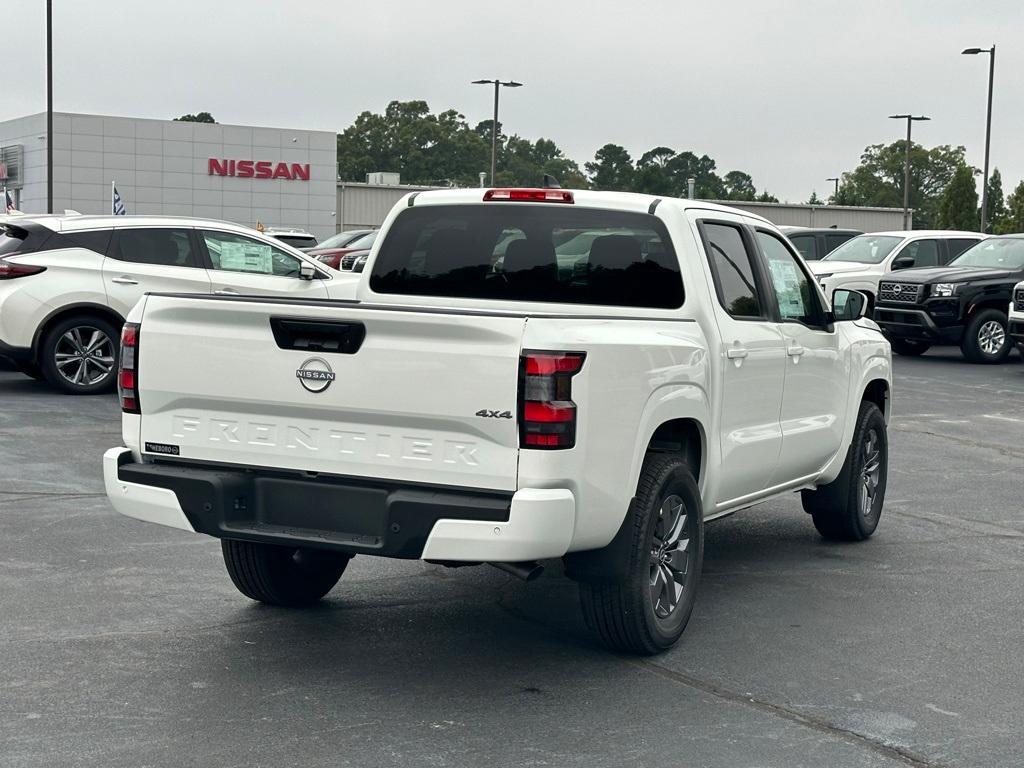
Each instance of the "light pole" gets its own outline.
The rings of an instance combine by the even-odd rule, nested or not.
[[[493,83],[494,89],[494,113],[492,127],[491,163],[490,176],[490,183],[492,187],[495,185],[496,163],[496,150],[498,122],[499,91],[501,86],[514,88],[522,86],[524,84],[514,81],[506,81],[482,79],[481,80],[473,81],[472,84],[488,85]]]
[[[837,199],[840,179],[839,177],[831,177],[826,179],[826,181],[834,182],[835,188],[833,199]]]
[[[47,137],[47,212],[53,214],[53,208],[53,115],[52,58],[52,0],[47,0],[46,7],[46,38],[47,80],[47,115],[46,119],[47,125],[46,133]]]
[[[989,54],[990,58],[988,89],[986,130],[981,211],[981,232],[987,232],[987,202],[991,128],[994,70],[995,53],[996,48],[994,43],[989,49],[977,48],[969,48],[962,51],[962,55],[975,55],[983,53]]]
[[[908,114],[890,115],[889,119],[905,119],[907,122],[907,132],[905,154],[904,183],[903,198],[903,230],[909,230],[909,201],[910,167],[911,129],[912,121],[926,121],[931,119],[925,116],[915,116]]]

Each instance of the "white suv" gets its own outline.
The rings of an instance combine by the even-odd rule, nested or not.
[[[936,267],[946,265],[964,251],[986,236],[977,232],[917,230],[867,233],[847,240],[818,261],[809,261],[808,265],[827,295],[838,288],[861,291],[869,297],[869,312],[873,307],[878,295],[879,280],[887,273],[912,267]]]
[[[355,280],[328,269],[289,246],[245,227],[219,221],[172,217],[54,216],[9,216],[0,221],[0,356],[9,358],[25,374],[47,381],[68,394],[89,394],[114,390],[118,359],[118,340],[125,316],[146,292],[166,292],[235,295],[269,295],[311,298],[344,298],[353,296]]]

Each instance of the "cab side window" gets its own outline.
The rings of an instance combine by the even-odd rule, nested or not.
[[[825,316],[810,278],[789,249],[780,238],[769,232],[758,230],[756,234],[758,244],[764,255],[769,271],[773,291],[777,300],[781,320],[799,322],[812,327],[825,327]]]
[[[909,257],[914,259],[913,265],[915,268],[922,267],[931,267],[938,266],[940,262],[939,257],[939,245],[937,240],[928,239],[914,241],[908,244],[899,255],[897,258]]]
[[[199,267],[199,261],[192,246],[191,229],[157,228],[127,228],[117,230],[114,244],[108,255],[120,261],[168,266],[187,267]]]
[[[700,227],[704,237],[705,250],[710,263],[719,300],[723,308],[732,316],[739,319],[755,319],[764,318],[763,304],[754,274],[754,263],[739,225],[720,223],[702,222]]]
[[[234,233],[205,230],[200,233],[206,246],[213,269],[222,271],[239,272],[288,277],[299,277],[301,260],[267,243]]]

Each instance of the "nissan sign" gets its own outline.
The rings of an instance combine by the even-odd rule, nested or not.
[[[242,178],[277,179],[308,181],[310,177],[310,164],[305,164],[262,161],[220,159],[208,158],[208,175],[229,176]]]

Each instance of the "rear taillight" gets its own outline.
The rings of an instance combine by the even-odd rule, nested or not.
[[[138,387],[138,361],[140,325],[136,323],[126,323],[123,327],[121,337],[119,370],[118,375],[118,389],[121,403],[122,411],[128,413],[140,413]]]
[[[573,192],[559,189],[529,188],[504,188],[486,190],[483,201],[514,201],[531,202],[574,203]]]
[[[26,264],[8,261],[7,258],[0,258],[0,280],[11,279],[26,276],[38,274],[45,271],[46,267]],[[11,256],[18,254],[9,254]]]
[[[577,409],[571,398],[571,381],[573,376],[581,370],[585,357],[585,353],[526,351],[521,358],[520,405],[519,421],[520,427],[520,447],[535,449],[567,449],[575,446]]]

